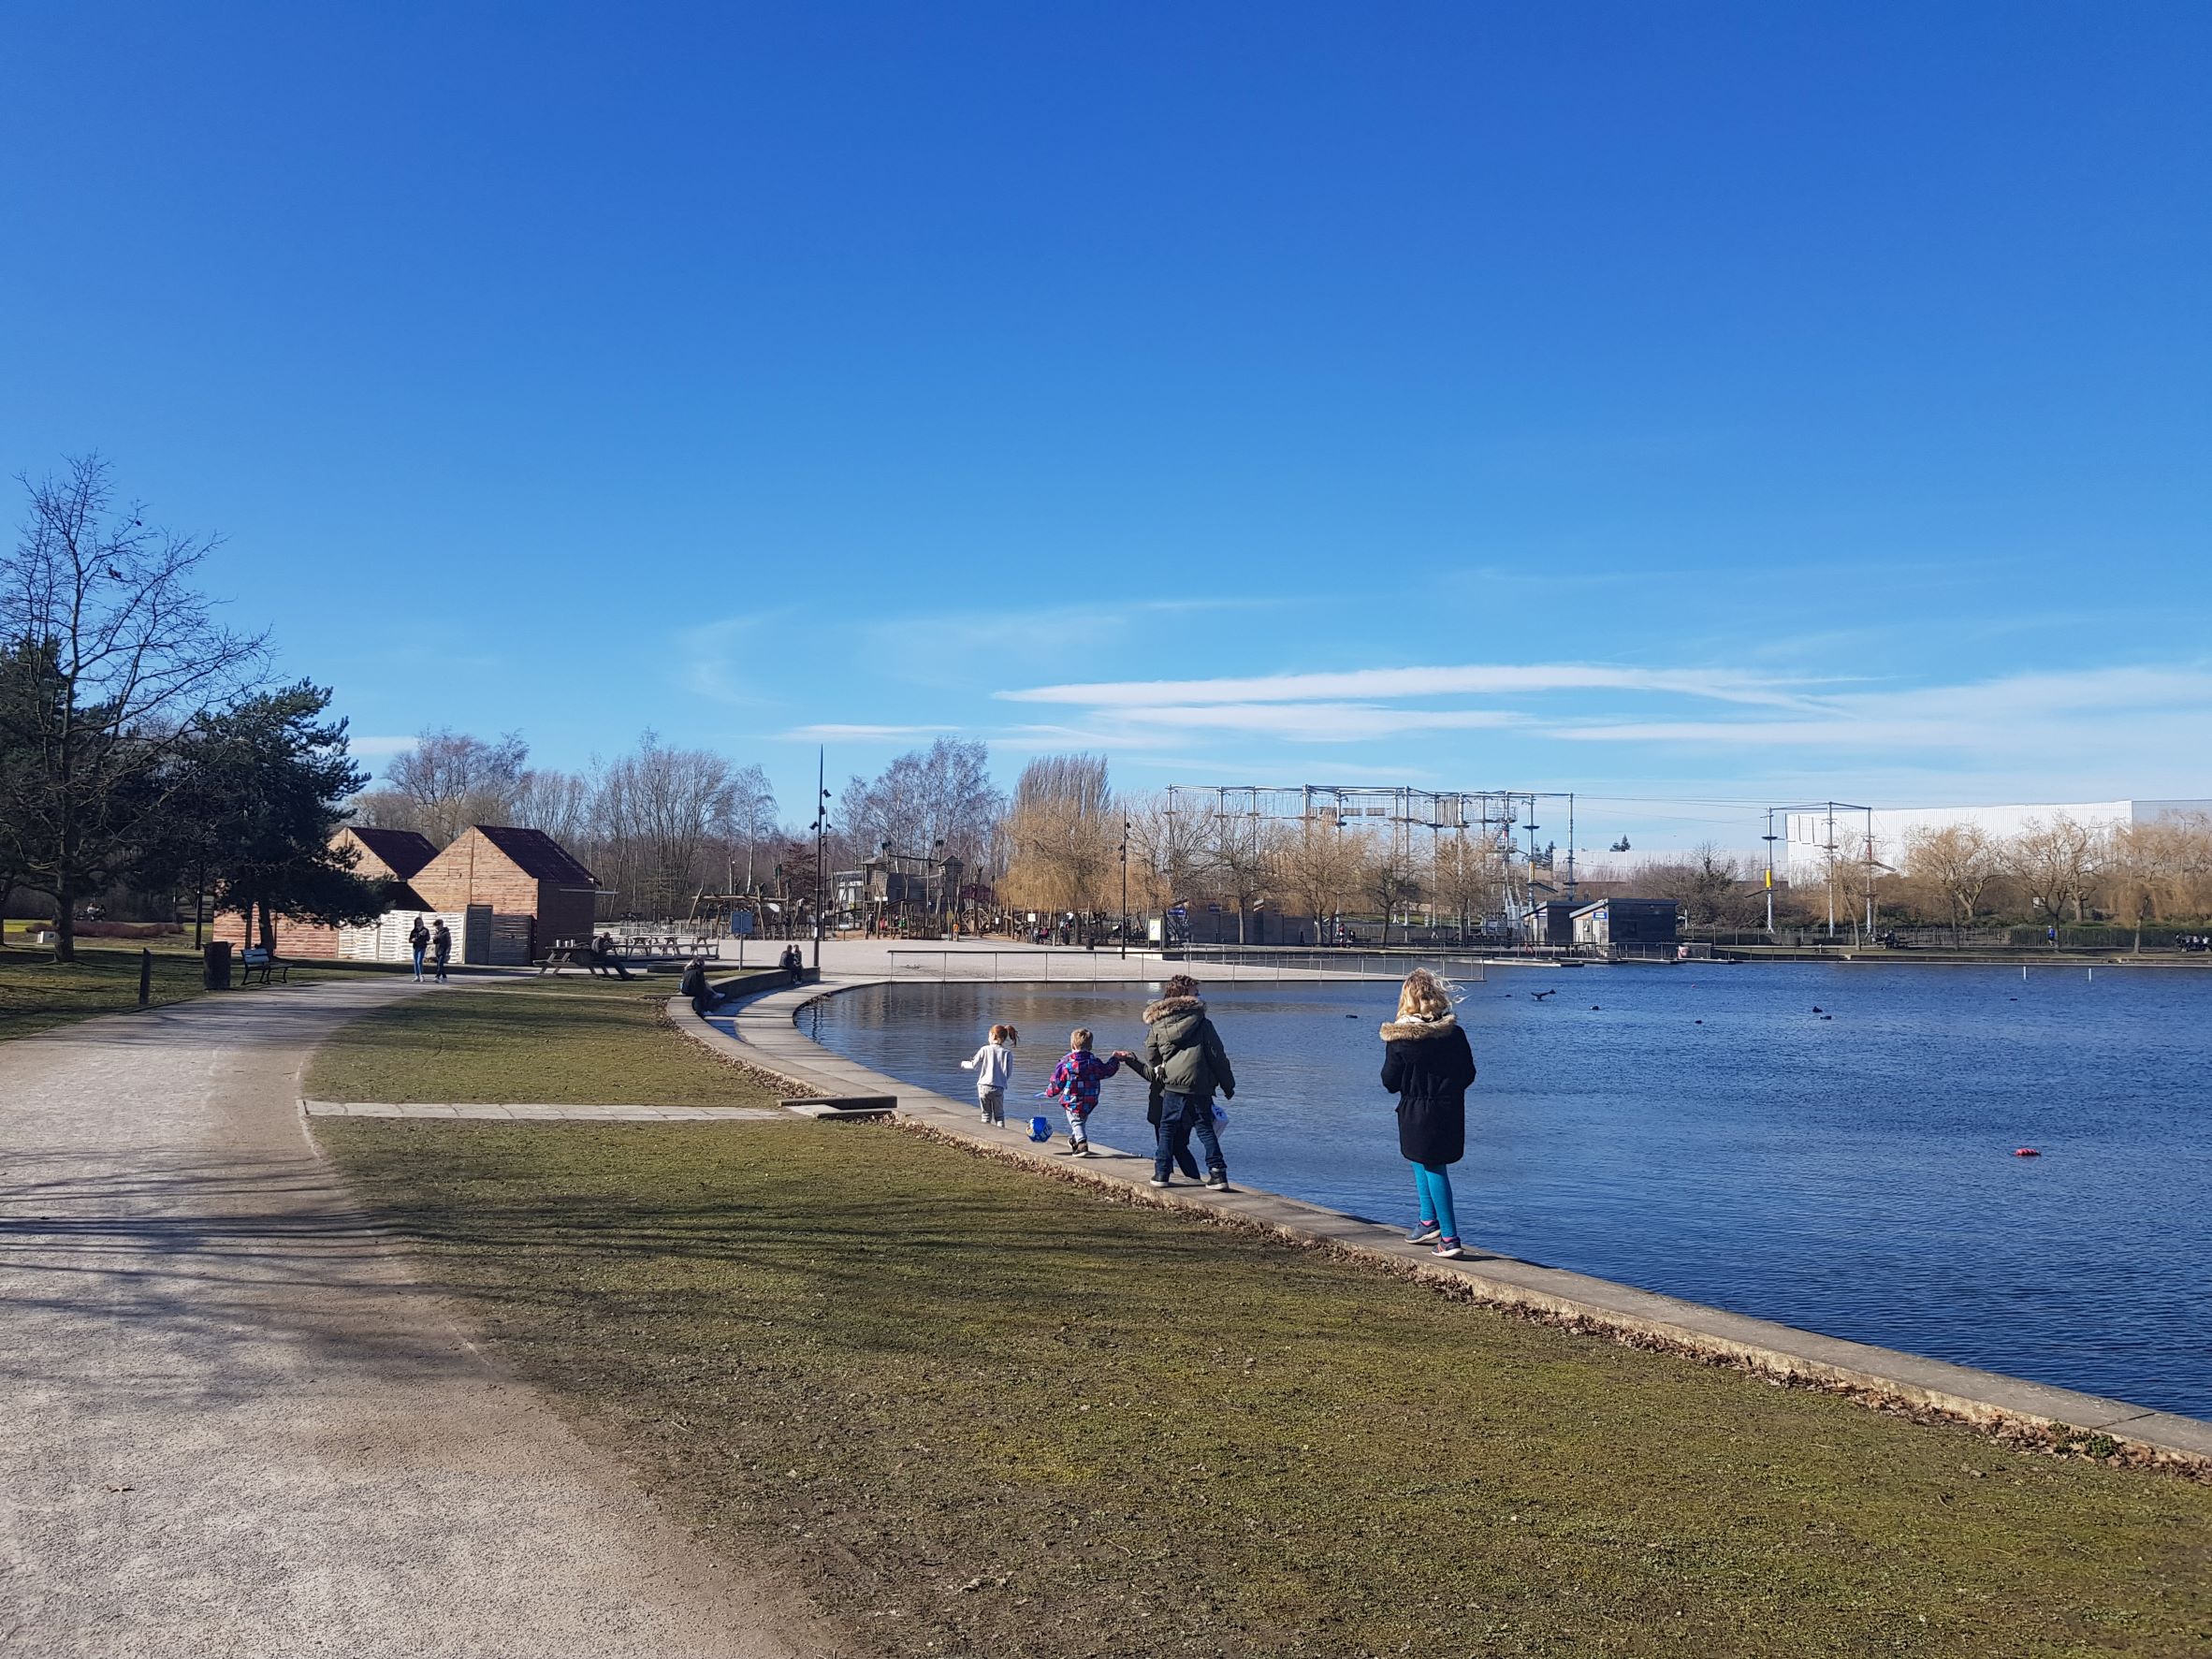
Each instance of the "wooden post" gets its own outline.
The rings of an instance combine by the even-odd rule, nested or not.
[[[142,947],[138,983],[138,1006],[142,1009],[150,1006],[153,962],[151,949]]]

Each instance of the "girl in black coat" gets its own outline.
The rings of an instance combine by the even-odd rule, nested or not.
[[[1419,1206],[1418,1226],[1408,1237],[1409,1244],[1434,1243],[1434,1255],[1452,1260],[1463,1257],[1447,1168],[1464,1152],[1464,1092],[1477,1074],[1468,1040],[1458,1024],[1443,983],[1425,969],[1415,969],[1403,982],[1396,1019],[1379,1028],[1386,1046],[1381,1078],[1384,1088],[1399,1096],[1397,1110],[1401,1152],[1414,1166]]]

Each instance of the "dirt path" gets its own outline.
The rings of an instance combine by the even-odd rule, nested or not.
[[[488,1366],[388,1249],[363,1231],[300,1128],[296,1074],[305,1052],[337,1022],[413,987],[325,984],[203,999],[0,1045],[0,1652],[40,1655],[400,1656],[757,1659],[837,1651],[795,1596],[737,1580],[655,1511],[605,1456],[580,1442],[533,1392]]]

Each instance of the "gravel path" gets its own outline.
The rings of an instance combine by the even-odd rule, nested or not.
[[[530,1659],[759,1659],[839,1651],[794,1595],[737,1580],[655,1510],[607,1458],[574,1435],[539,1397],[477,1355],[439,1301],[409,1285],[403,1261],[362,1229],[301,1129],[297,1072],[309,1047],[343,1018],[416,991],[405,983],[319,984],[210,997],[0,1045],[0,1652],[63,1656],[526,1656]]]

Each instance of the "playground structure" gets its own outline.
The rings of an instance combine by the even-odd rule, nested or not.
[[[1575,797],[1571,792],[1492,791],[1428,791],[1411,786],[1295,785],[1171,785],[1167,791],[1169,820],[1186,818],[1210,829],[1215,841],[1246,824],[1245,834],[1256,840],[1267,825],[1298,825],[1387,837],[1392,857],[1412,874],[1429,926],[1437,925],[1438,857],[1448,836],[1477,843],[1496,856],[1501,874],[1503,923],[1518,938],[1533,907],[1554,897],[1573,902],[1578,896],[1574,850]],[[1541,817],[1564,810],[1566,829],[1563,861],[1557,858],[1553,843],[1538,843]]]

